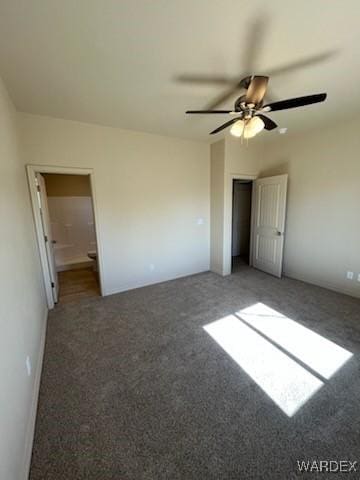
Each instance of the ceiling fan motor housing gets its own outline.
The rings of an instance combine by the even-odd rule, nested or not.
[[[239,112],[242,118],[248,119],[252,118],[255,114],[258,106],[251,104],[246,103],[246,95],[241,95],[236,101],[234,107],[235,112]]]
[[[234,110],[238,112],[242,112],[244,110],[243,105],[245,104],[245,100],[246,96],[244,95],[242,95],[235,101]]]

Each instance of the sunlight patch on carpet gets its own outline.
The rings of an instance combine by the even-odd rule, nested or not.
[[[352,353],[334,343],[291,319],[274,310],[262,303],[258,303],[236,313],[236,314],[254,328],[286,350],[324,378],[329,379],[337,371],[352,357]]]
[[[322,387],[323,382],[317,378],[246,325],[234,315],[230,315],[203,327],[206,331],[226,352],[290,418],[316,391]]]

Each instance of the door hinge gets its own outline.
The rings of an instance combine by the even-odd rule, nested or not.
[[[38,192],[40,192],[40,187],[38,184],[36,187]]]
[[[45,234],[44,237],[45,242],[48,242],[48,238]]]
[[[55,286],[54,282],[51,282],[51,287],[54,288]]]

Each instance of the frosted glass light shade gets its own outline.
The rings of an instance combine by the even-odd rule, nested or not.
[[[255,116],[249,120],[244,129],[244,138],[251,138],[253,137],[263,130],[265,125],[263,121],[260,117],[256,116]]]
[[[230,132],[233,136],[237,137],[241,137],[242,134],[244,130],[244,121],[242,120],[238,120],[238,121],[234,123],[230,130]]]

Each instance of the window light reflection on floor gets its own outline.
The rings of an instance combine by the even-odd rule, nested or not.
[[[242,310],[236,313],[242,319],[292,354],[307,365],[316,372],[326,379],[328,379],[349,360],[352,354],[340,346],[289,318],[261,303],[258,303],[250,307]]]
[[[257,304],[204,326],[204,329],[228,354],[289,417],[293,416],[324,384],[325,379],[329,379],[331,375],[341,367],[353,354],[263,304]],[[320,374],[320,379],[276,346],[277,344]],[[246,322],[253,327],[248,326]]]

